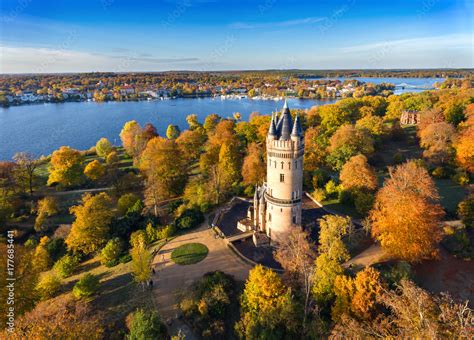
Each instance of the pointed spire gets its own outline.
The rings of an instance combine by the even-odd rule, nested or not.
[[[275,118],[273,113],[272,116],[268,133],[269,136],[276,136],[277,132],[277,130],[275,124]]]
[[[298,137],[302,135],[302,130],[299,118],[299,114],[297,112],[293,126],[292,132],[291,135],[294,136],[298,136]]]
[[[286,99],[285,100],[285,101],[280,120],[278,124],[278,128],[280,135],[281,135],[280,140],[288,140],[290,139],[290,135],[293,124],[291,115]]]

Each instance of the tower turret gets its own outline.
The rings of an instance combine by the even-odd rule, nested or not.
[[[266,225],[265,228],[267,234],[272,240],[277,242],[285,238],[287,234],[291,231],[292,226],[301,224],[301,205],[303,174],[303,157],[304,151],[303,134],[298,116],[293,120],[286,100],[277,123],[277,117],[272,117],[272,120],[267,138],[267,180],[265,194],[266,207],[265,216]],[[271,125],[276,123],[275,130]]]

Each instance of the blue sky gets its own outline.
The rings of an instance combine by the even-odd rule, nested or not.
[[[474,1],[419,0],[379,1],[345,0],[322,1],[242,0],[236,1],[198,0],[127,1],[115,0],[48,1],[29,0],[1,0],[0,29],[0,73],[115,71],[212,70],[270,69],[428,68],[474,67],[474,46],[473,37]]]

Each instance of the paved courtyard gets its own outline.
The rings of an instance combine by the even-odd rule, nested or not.
[[[207,220],[196,230],[184,235],[179,236],[166,244],[155,257],[152,262],[156,272],[154,276],[154,292],[155,300],[158,310],[164,321],[168,323],[171,335],[176,334],[179,329],[182,328],[188,340],[194,338],[184,323],[177,319],[178,314],[178,308],[177,303],[182,293],[185,292],[194,281],[202,277],[207,272],[219,270],[234,276],[236,280],[245,281],[251,268],[251,266],[244,262],[239,258],[230,250],[222,239],[216,238],[214,232],[207,227]],[[183,266],[175,264],[171,259],[171,252],[176,248],[184,244],[194,242],[205,244],[209,250],[207,257],[202,261],[196,264]]]

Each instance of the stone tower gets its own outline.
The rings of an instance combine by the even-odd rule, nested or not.
[[[282,240],[291,230],[292,226],[301,225],[301,220],[303,185],[303,168],[304,140],[302,130],[298,115],[293,122],[286,100],[280,116],[273,115],[266,140],[267,156],[267,181],[258,191],[257,196],[264,196],[266,205],[259,202],[258,214],[261,214],[263,209],[265,210],[265,223],[259,223],[260,230],[265,231],[272,241]]]

